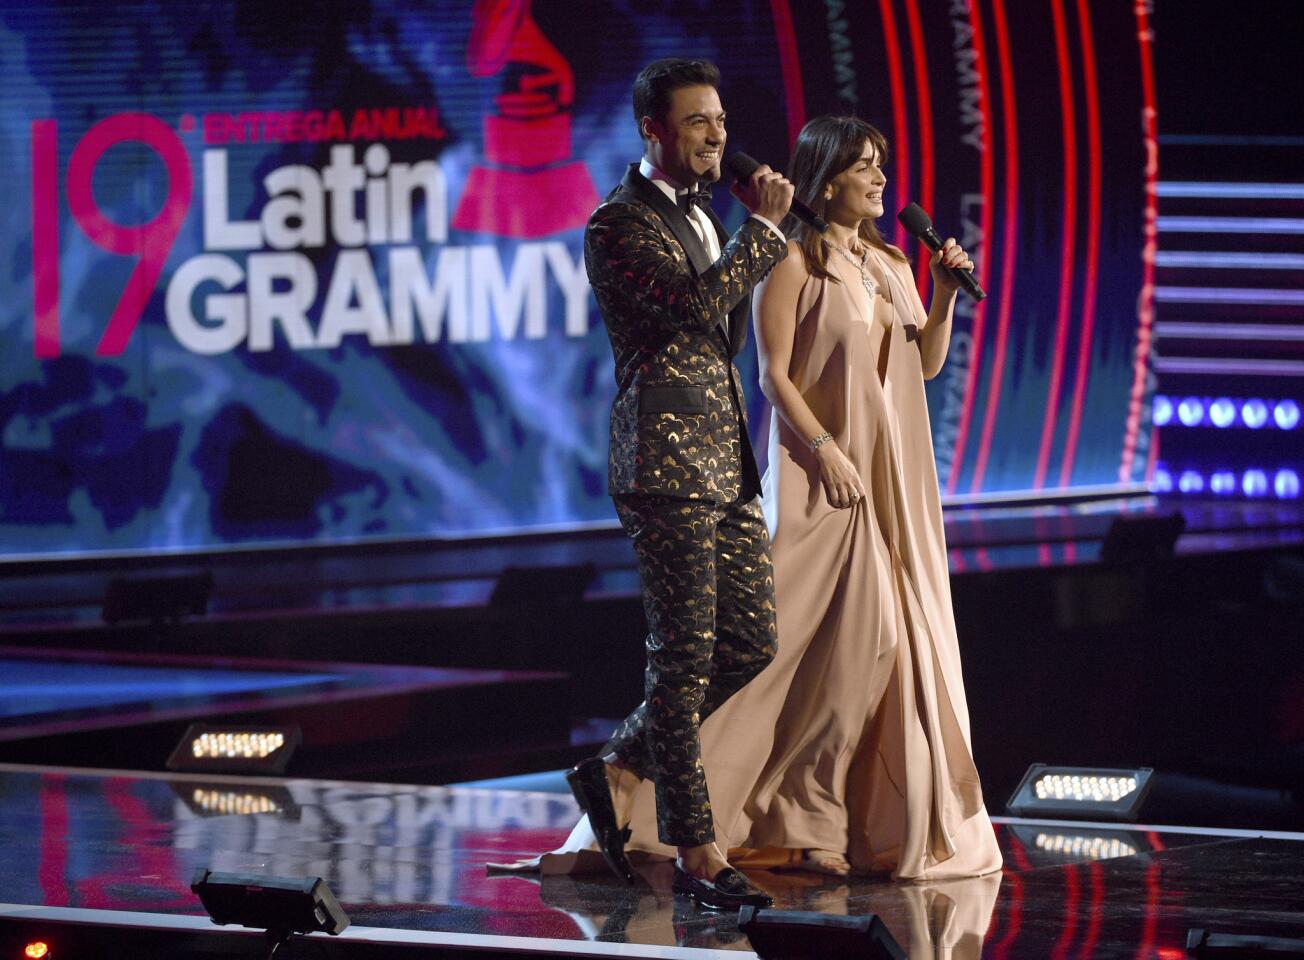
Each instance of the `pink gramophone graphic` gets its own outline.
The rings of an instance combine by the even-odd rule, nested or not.
[[[530,14],[531,0],[476,0],[472,12],[473,27],[467,51],[468,69],[474,77],[488,77],[514,65],[507,75],[516,86],[495,98],[497,113],[484,117],[484,152],[487,164],[473,166],[452,223],[454,228],[528,240],[584,225],[599,200],[585,164],[571,158],[572,145],[570,108],[574,98],[573,73],[568,63],[544,35]]]

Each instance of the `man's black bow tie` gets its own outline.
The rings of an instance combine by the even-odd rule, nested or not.
[[[697,206],[705,210],[710,206],[712,194],[709,188],[700,186],[677,195],[677,201],[680,208],[686,215],[691,213],[693,207]]]

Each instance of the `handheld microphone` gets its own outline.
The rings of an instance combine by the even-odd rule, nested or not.
[[[725,166],[729,173],[739,180],[745,180],[751,177],[760,165],[754,158],[743,152],[735,152],[729,156],[725,162]],[[820,233],[828,231],[828,223],[798,199],[794,198],[790,207],[790,213],[798,219]]]
[[[933,251],[937,252],[943,247],[943,241],[935,229],[927,213],[913,201],[899,212],[898,220],[906,230]],[[986,298],[986,294],[971,271],[947,268],[957,280],[960,287],[976,301],[981,301]]]

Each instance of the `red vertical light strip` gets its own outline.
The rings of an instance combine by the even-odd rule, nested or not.
[[[1099,100],[1093,36],[1087,0],[1077,0],[1084,79],[1088,143],[1088,167],[1087,249],[1080,339],[1070,418],[1059,482],[1060,487],[1069,487],[1079,436],[1082,413],[1090,371],[1096,305],[1101,193],[1101,152],[1099,117]]]
[[[920,174],[919,203],[924,210],[931,211],[933,207],[934,165],[933,123],[926,51],[917,0],[906,0],[907,21],[913,62],[919,133]],[[916,268],[916,284],[921,298],[926,294],[929,275],[928,259],[920,256]]]
[[[772,18],[774,23],[782,76],[785,90],[785,100],[790,146],[795,143],[797,136],[805,122],[804,95],[799,54],[791,11],[787,0],[770,0]]]
[[[1055,335],[1050,359],[1051,368],[1040,444],[1032,488],[1040,491],[1044,486],[1054,437],[1059,405],[1073,284],[1077,207],[1077,163],[1076,124],[1066,27],[1062,0],[1051,0],[1053,18],[1061,110],[1061,131],[1063,143],[1063,198],[1059,292]]]
[[[1146,902],[1142,925],[1142,932],[1135,956],[1136,960],[1152,960],[1158,924],[1157,909],[1160,896],[1159,863],[1152,859],[1146,870],[1145,880],[1146,892]]]
[[[1161,852],[1167,848],[1156,831],[1147,831],[1145,835],[1151,847],[1151,858],[1146,870],[1145,882],[1146,888],[1146,904],[1141,937],[1135,960],[1150,960],[1156,937],[1158,922],[1157,911],[1161,893],[1160,874],[1160,865],[1153,855]]]
[[[1005,899],[1007,906],[1008,918],[1005,931],[1000,941],[993,945],[990,954],[992,960],[1007,960],[1011,950],[1017,940],[1021,927],[1021,918],[1024,887],[1021,877],[1016,873],[1007,870],[1004,875],[1004,885],[1008,893]]]
[[[892,148],[895,158],[893,168],[896,172],[895,193],[898,207],[902,207],[909,201],[910,185],[909,145],[903,67],[899,37],[892,0],[880,0],[880,6],[888,65],[894,129]],[[897,221],[893,238],[894,245],[906,249],[907,235],[901,224]]]
[[[1160,438],[1161,434],[1159,428],[1152,427],[1149,447],[1146,465],[1144,475],[1144,480],[1148,483],[1152,480],[1160,451]]]
[[[1093,960],[1095,948],[1099,935],[1104,895],[1103,871],[1099,861],[1093,861],[1087,866],[1090,879],[1091,897],[1088,924],[1083,936],[1078,954],[1078,960]]]
[[[34,335],[33,348],[36,358],[54,358],[60,356],[57,127],[55,120],[34,120],[31,126],[32,235],[32,260]]]
[[[1003,127],[1004,175],[1004,199],[1002,233],[1001,275],[996,338],[982,430],[971,486],[973,492],[981,492],[993,439],[995,423],[1001,396],[1013,300],[1013,288],[1017,251],[1019,162],[1017,128],[1017,112],[1008,27],[1003,0],[994,0],[993,8],[997,54],[1000,67],[1000,81]]]
[[[980,179],[983,204],[981,226],[985,252],[977,265],[979,284],[986,288],[990,271],[988,240],[991,234],[992,215],[991,211],[994,188],[994,168],[992,154],[992,118],[987,60],[981,15],[976,1],[969,4],[969,19],[973,37],[974,61],[979,83],[979,97],[982,120],[982,146],[980,158]],[[951,464],[947,479],[946,493],[954,493],[962,470],[964,450],[970,426],[981,361],[987,300],[974,306],[971,335],[973,344]]]
[[[40,820],[38,880],[45,906],[65,906],[69,904],[67,869],[69,819],[68,804],[64,775],[42,774],[40,780],[39,804]]]
[[[115,850],[123,851],[103,863],[98,873],[90,873],[80,878],[77,889],[78,905],[94,909],[122,910],[127,908],[143,910],[174,910],[178,905],[193,902],[193,894],[184,879],[177,851],[168,841],[170,825],[158,822],[146,803],[133,794],[133,781],[124,775],[104,779],[100,788],[108,811],[116,820]],[[120,878],[128,870],[135,870],[134,876],[151,879],[143,888],[124,893]]]
[[[1130,393],[1119,475],[1119,482],[1130,482],[1140,430],[1141,411],[1148,373],[1154,311],[1154,267],[1157,248],[1157,193],[1158,165],[1157,116],[1152,54],[1152,37],[1148,19],[1146,0],[1135,0],[1134,11],[1137,21],[1137,31],[1143,100],[1142,118],[1143,140],[1146,156],[1144,189],[1143,268],[1142,284],[1138,299],[1138,322],[1133,384]]]
[[[1061,933],[1051,953],[1051,960],[1067,960],[1069,948],[1073,945],[1078,925],[1078,907],[1080,899],[1080,888],[1077,865],[1071,864],[1065,868],[1064,917]]]

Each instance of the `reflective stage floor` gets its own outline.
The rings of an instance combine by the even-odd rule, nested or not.
[[[549,940],[566,943],[569,954],[704,957],[721,950],[750,951],[732,916],[695,912],[671,895],[668,864],[644,868],[640,884],[630,887],[608,876],[531,878],[487,876],[484,864],[536,853],[560,843],[578,817],[571,797],[551,790],[476,786],[433,787],[0,766],[0,917],[32,915],[32,906],[151,914],[160,925],[204,915],[188,884],[196,868],[280,877],[325,876],[355,925],[346,935],[444,942],[464,936],[500,947]],[[757,872],[753,878],[775,896],[779,908],[857,915],[876,912],[912,958],[1184,958],[1187,930],[1304,937],[1304,835],[1170,827],[1158,828],[997,818],[1007,868],[999,876],[926,884],[895,884],[875,877],[843,881],[800,873]]]

